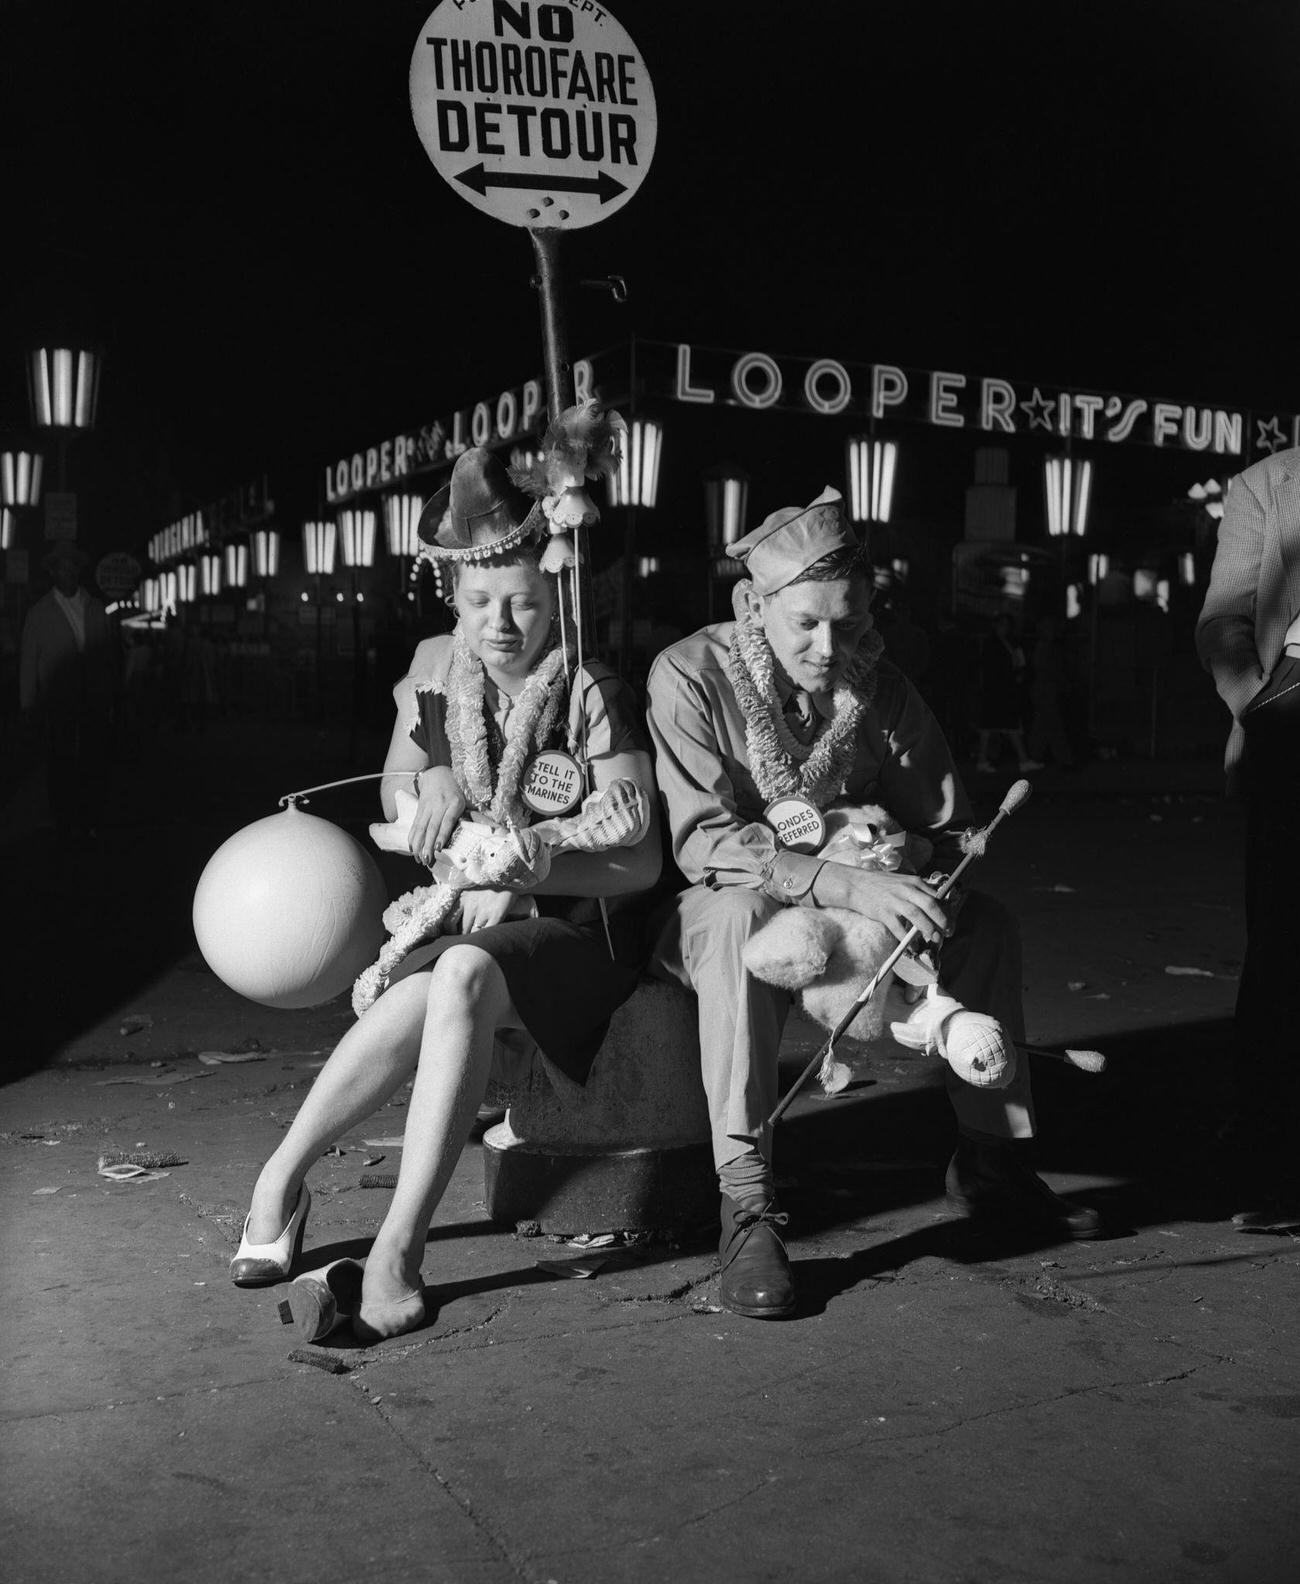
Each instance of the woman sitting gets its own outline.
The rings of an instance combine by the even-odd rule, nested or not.
[[[590,803],[592,838],[558,855],[524,891],[506,886],[463,889],[457,930],[411,952],[391,974],[387,987],[338,1043],[281,1144],[261,1170],[231,1274],[239,1286],[283,1281],[301,1243],[310,1201],[305,1174],[330,1144],[381,1106],[415,1073],[397,1187],[363,1270],[344,1261],[293,1284],[290,1299],[300,1330],[313,1339],[328,1330],[337,1298],[344,1297],[357,1338],[368,1342],[413,1329],[426,1319],[421,1263],[427,1231],[492,1079],[507,1083],[525,1072],[534,1050],[570,1078],[585,1079],[614,1010],[632,993],[641,967],[641,898],[660,875],[660,852],[651,761],[628,689],[596,662],[569,678],[560,637],[561,589],[538,565],[547,525],[539,506],[515,488],[491,453],[476,448],[458,458],[450,485],[425,507],[419,531],[433,558],[452,572],[457,630],[420,646],[420,677],[397,692],[413,704],[413,716],[398,719],[385,768],[410,774],[419,797],[408,840],[412,856],[432,867],[468,808],[497,828],[527,828],[533,812],[523,798],[531,762],[542,751],[585,746],[593,793],[607,793],[621,814],[631,801],[641,809],[632,846],[603,846],[629,836],[626,818],[602,836],[600,799]],[[394,814],[392,779],[383,782],[385,813]]]

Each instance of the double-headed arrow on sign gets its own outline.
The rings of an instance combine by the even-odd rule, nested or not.
[[[456,174],[455,179],[480,196],[485,196],[489,187],[521,189],[554,192],[589,193],[597,195],[602,206],[626,191],[626,186],[604,171],[594,178],[559,175],[538,175],[500,171],[489,171],[480,163]]]

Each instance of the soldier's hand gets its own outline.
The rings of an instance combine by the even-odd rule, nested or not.
[[[944,905],[936,899],[933,887],[919,877],[895,872],[860,869],[832,861],[825,864],[819,873],[813,887],[814,898],[820,905],[844,907],[884,925],[900,941],[915,926],[928,942],[941,938],[949,932],[950,920]]]

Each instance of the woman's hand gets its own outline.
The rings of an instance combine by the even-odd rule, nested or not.
[[[515,900],[514,892],[506,890],[486,890],[468,889],[461,894],[461,921],[459,933],[467,935],[505,921]]]
[[[451,769],[445,766],[434,766],[419,771],[418,807],[410,829],[409,845],[412,856],[431,869],[438,855],[451,838],[457,823],[468,805]]]

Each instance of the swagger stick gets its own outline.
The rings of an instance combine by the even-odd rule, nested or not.
[[[837,1023],[828,1040],[818,1051],[774,1110],[769,1119],[769,1126],[775,1126],[815,1070],[832,1056],[838,1042],[887,975],[909,947],[922,937],[921,928],[913,925]],[[961,876],[974,860],[983,855],[989,839],[1000,823],[1023,805],[1031,794],[1030,782],[1020,779],[1010,787],[992,821],[972,838],[967,851],[957,866],[935,890],[935,899],[941,901],[949,894]]]

